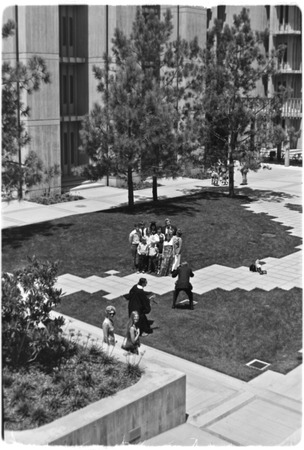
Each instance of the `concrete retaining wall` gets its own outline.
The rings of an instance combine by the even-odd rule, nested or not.
[[[120,445],[125,442],[132,444],[139,443],[184,423],[186,419],[185,403],[186,399],[186,376],[180,372],[170,368],[161,368],[157,365],[146,363],[145,372],[138,383],[109,398],[103,399],[53,422],[35,429],[15,432],[5,431],[5,441],[12,444],[17,443],[36,445],[102,445],[109,446]]]

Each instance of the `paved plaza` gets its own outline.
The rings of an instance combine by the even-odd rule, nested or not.
[[[186,408],[188,419],[185,424],[147,441],[142,444],[148,446],[171,445],[187,446],[224,445],[288,445],[298,443],[301,437],[302,414],[301,409],[302,364],[285,376],[269,370],[247,383],[147,346],[142,344],[142,349],[146,351],[142,364],[146,358],[160,366],[172,367],[186,373],[187,385]],[[250,195],[254,201],[243,206],[257,214],[263,213],[287,227],[286,232],[302,238],[302,169],[293,167],[272,166],[272,170],[265,169],[248,175],[249,187],[253,190]],[[194,293],[200,294],[219,288],[229,291],[238,287],[247,291],[257,288],[269,291],[275,288],[288,290],[294,287],[302,288],[302,244],[292,253],[281,258],[266,258],[262,260],[268,273],[264,276],[249,272],[248,267],[229,268],[224,266],[214,265],[195,271]],[[85,200],[48,206],[25,202],[2,203],[2,229],[46,221],[62,217],[107,209],[127,203],[127,190],[97,185],[88,185],[77,190]],[[68,273],[58,277],[57,287],[61,288],[66,295],[81,291],[92,293],[103,290],[106,299],[114,303],[138,281],[138,273],[123,277],[112,267],[102,277],[92,275],[86,279]],[[160,180],[159,198],[174,198],[197,192],[210,185],[210,180],[182,178],[175,180]],[[172,291],[172,277],[157,277],[146,274],[150,290],[159,295]],[[102,340],[101,329],[67,317],[68,326]],[[135,192],[135,202],[152,201],[150,188]],[[118,342],[114,355],[124,361],[124,353],[121,349],[122,337],[118,336]],[[242,188],[240,172],[235,173],[236,188]]]

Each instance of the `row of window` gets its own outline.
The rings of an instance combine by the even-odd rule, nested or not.
[[[64,105],[68,104],[74,104],[74,75],[69,75],[63,74],[62,79],[62,101]]]

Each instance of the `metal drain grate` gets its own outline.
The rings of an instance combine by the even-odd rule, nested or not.
[[[246,364],[246,366],[254,368],[259,370],[263,370],[270,366],[270,363],[268,363],[261,361],[257,359],[255,359],[250,362]]]

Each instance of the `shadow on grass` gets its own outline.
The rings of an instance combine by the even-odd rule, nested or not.
[[[95,214],[104,213],[122,213],[128,215],[139,215],[153,213],[156,215],[165,217],[170,216],[178,216],[182,214],[185,214],[189,216],[195,215],[195,213],[201,210],[201,205],[195,203],[195,201],[199,202],[201,200],[217,201],[224,198],[229,198],[228,193],[212,190],[211,192],[209,188],[202,187],[195,190],[191,190],[185,195],[180,197],[168,198],[160,196],[157,201],[148,200],[148,201],[141,203],[137,203],[132,207],[130,207],[123,205],[107,210],[98,212]],[[230,200],[240,200],[250,202],[253,201],[242,193],[236,195]],[[188,205],[191,200],[192,206]]]
[[[22,246],[22,243],[33,238],[33,237],[38,235],[42,236],[47,237],[53,236],[58,230],[69,230],[73,223],[54,223],[54,221],[49,221],[47,222],[43,222],[38,224],[34,224],[21,227],[13,227],[2,230],[2,247],[4,248],[8,246],[12,248],[16,249]]]
[[[245,365],[250,361],[257,359],[270,363],[270,369],[282,373],[287,373],[301,363],[298,352],[302,347],[302,289],[296,288],[286,291],[276,288],[268,292],[257,288],[248,292],[238,288],[228,292],[222,289],[215,289],[204,294],[194,296],[194,311],[189,310],[188,303],[176,309],[171,309],[172,291],[159,297],[158,307],[153,307],[148,319],[153,321],[153,333],[141,339],[143,344],[243,380],[248,381],[258,376],[261,372]],[[104,311],[109,302],[99,293],[91,294],[79,292],[63,298],[60,307],[55,308],[60,312],[100,328],[104,317]],[[115,305],[116,311],[114,321],[115,333],[125,336],[128,319],[127,303],[120,296],[110,302]]]
[[[303,211],[302,205],[300,204],[289,204],[289,203],[285,205],[285,207],[293,211],[298,211],[296,212],[302,213]]]

